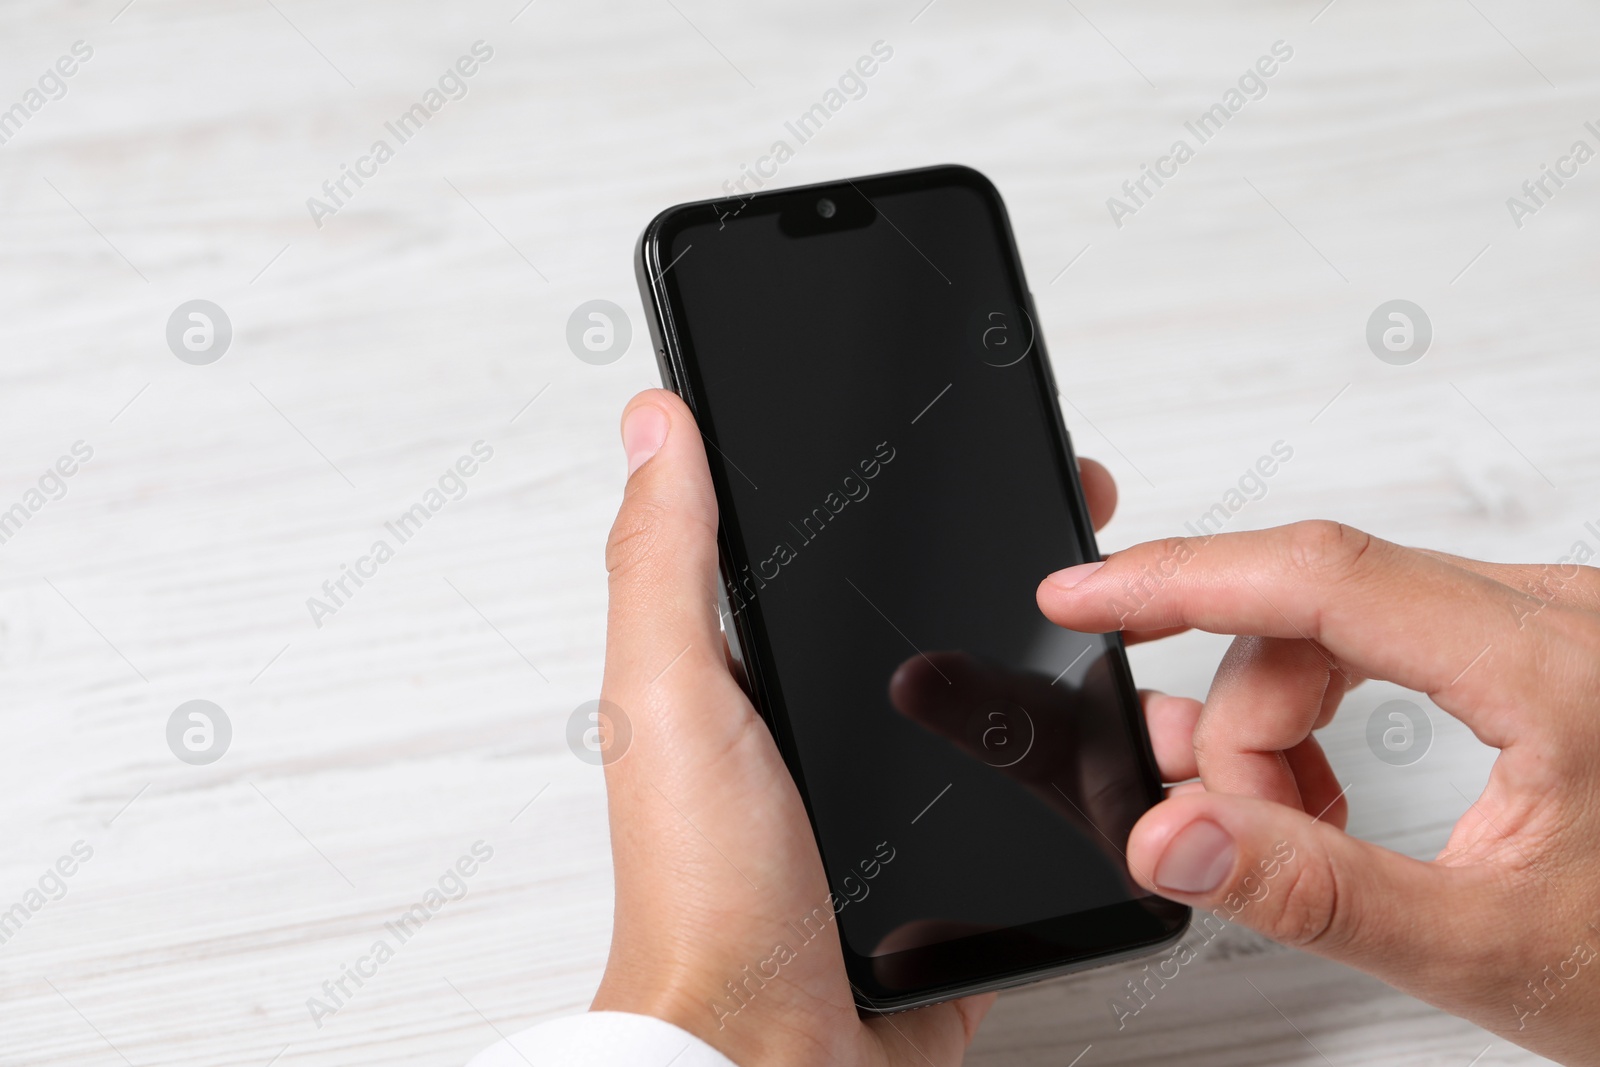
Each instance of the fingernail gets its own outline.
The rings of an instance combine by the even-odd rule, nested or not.
[[[633,408],[625,418],[622,430],[622,438],[628,462],[628,472],[630,476],[659,450],[665,442],[670,424],[667,415],[657,406],[646,403]]]
[[[1104,561],[1099,561],[1077,565],[1052,573],[1047,577],[1047,581],[1058,588],[1069,589],[1077,585],[1104,565]]]
[[[1232,869],[1237,853],[1237,847],[1232,837],[1218,825],[1204,818],[1192,823],[1177,834],[1168,845],[1157,865],[1154,880],[1159,888],[1181,893],[1208,893],[1218,888]]]

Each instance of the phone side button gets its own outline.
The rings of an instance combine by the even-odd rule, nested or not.
[[[718,592],[719,625],[723,631],[734,670],[736,680],[749,697],[748,676],[742,647],[738,636],[725,581],[718,581]]]
[[[1031,317],[1031,325],[1034,337],[1034,348],[1043,366],[1052,395],[1059,398],[1061,393],[1053,371],[1052,363],[1041,338],[1042,329],[1037,309],[1037,304],[1031,289],[1028,293],[1028,313]]]

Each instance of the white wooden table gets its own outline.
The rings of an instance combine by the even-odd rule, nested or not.
[[[725,0],[378,2],[81,0],[0,7],[0,109],[12,105],[80,39],[94,50],[0,149],[0,510],[22,502],[28,517],[0,546],[1,910],[22,903],[27,920],[0,947],[0,1065],[457,1064],[502,1033],[587,1005],[603,964],[612,904],[601,776],[566,749],[565,720],[600,684],[604,606],[603,542],[623,481],[614,420],[627,395],[656,381],[629,262],[636,233],[664,205],[716,194],[880,39],[894,56],[780,172],[785,184],[954,160],[984,169],[1007,195],[1081,451],[1107,461],[1124,488],[1107,547],[1172,532],[1210,507],[1275,440],[1295,456],[1233,528],[1334,516],[1392,538],[1505,560],[1554,560],[1597,518],[1593,326],[1600,163],[1590,164],[1517,229],[1504,202],[1599,119],[1592,5],[1475,0],[1188,4],[1182,2],[738,4]],[[1360,975],[1232,931],[1120,1035],[1105,1004],[1127,974],[1108,970],[1005,995],[971,1054],[973,1064],[1114,1064],[1410,1064],[1529,1063],[1535,1059]],[[1351,795],[1354,833],[1429,856],[1485,777],[1493,755],[1443,715],[1423,761],[1391,768],[1366,749],[1365,719],[1393,688],[1360,689],[1324,742]],[[1294,58],[1119,229],[1105,205],[1280,39]],[[494,456],[318,628],[306,606],[480,439]],[[494,55],[318,227],[306,205],[480,39]],[[306,1007],[480,840],[493,856],[319,1028]],[[1428,356],[1409,367],[1380,363],[1363,339],[1368,314],[1395,297],[1421,304],[1436,330]],[[590,367],[566,350],[567,316],[594,297],[624,305],[637,337],[619,363]],[[1141,683],[1202,694],[1224,642],[1202,634],[1134,653]],[[179,362],[164,336],[173,309],[202,297],[225,309],[232,347],[210,366]],[[216,702],[233,726],[225,757],[192,767],[167,748],[168,716],[195,698]],[[35,513],[26,492],[79,440],[94,452]],[[59,883],[45,873],[78,842],[93,855]]]

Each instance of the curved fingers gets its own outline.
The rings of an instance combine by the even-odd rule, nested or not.
[[[1540,677],[1542,627],[1518,625],[1519,595],[1496,581],[1336,523],[1306,522],[1273,529],[1146,543],[1115,554],[1101,564],[1087,564],[1050,575],[1037,591],[1040,608],[1057,624],[1080,631],[1151,630],[1185,624],[1213,632],[1313,641],[1325,648],[1342,670],[1392,681],[1430,695],[1488,743],[1502,747],[1513,736],[1509,716],[1522,704],[1520,695],[1549,683]]]

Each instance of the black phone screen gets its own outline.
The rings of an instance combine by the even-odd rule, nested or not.
[[[652,274],[675,383],[698,415],[720,500],[725,560],[724,626],[739,642],[752,688],[806,797],[829,878],[841,939],[859,997],[898,1004],[1157,941],[1177,930],[1187,910],[1149,896],[1129,878],[1123,853],[1130,827],[1160,794],[1119,638],[1060,630],[1040,615],[1034,590],[1050,571],[1096,558],[1050,376],[1000,198],[984,178],[965,168],[943,168],[677,209],[657,220]]]

